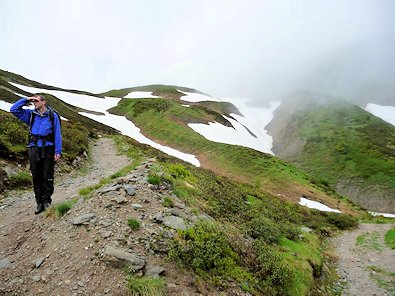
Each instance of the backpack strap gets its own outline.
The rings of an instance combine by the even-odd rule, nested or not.
[[[32,128],[34,121],[35,118],[37,114],[33,111],[34,112],[31,112],[30,120],[29,125],[29,136],[33,135],[32,134]]]
[[[34,121],[34,120],[37,115],[34,111],[31,114],[29,126],[29,142],[33,142],[32,141],[37,145],[37,140],[40,138],[44,141],[47,140],[54,142],[54,113],[58,116],[59,122],[60,123],[61,123],[60,116],[58,112],[56,110],[49,106],[47,106],[47,108],[49,112],[49,116],[52,126],[52,133],[46,136],[47,137],[38,137],[32,134],[32,128]]]

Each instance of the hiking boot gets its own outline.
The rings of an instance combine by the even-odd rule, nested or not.
[[[44,204],[41,203],[37,205],[37,208],[35,212],[36,215],[42,213],[45,209]]]
[[[44,205],[45,210],[46,209],[50,207],[51,207],[51,203],[45,202]]]

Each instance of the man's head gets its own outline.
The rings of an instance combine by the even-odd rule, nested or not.
[[[39,109],[46,105],[45,97],[43,95],[39,94],[35,94],[34,96],[35,100],[33,100],[33,102],[35,109]]]

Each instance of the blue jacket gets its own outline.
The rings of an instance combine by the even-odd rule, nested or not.
[[[31,129],[31,134],[34,135],[44,137],[49,135],[54,132],[54,143],[49,141],[45,141],[45,146],[55,146],[55,154],[61,154],[62,150],[62,141],[61,128],[60,124],[59,117],[54,114],[53,119],[53,130],[52,127],[52,121],[50,118],[48,109],[42,114],[37,110],[23,109],[22,107],[28,104],[29,102],[27,98],[22,98],[14,103],[10,109],[11,113],[12,113],[18,118],[30,126],[30,120],[33,112],[36,114]],[[43,147],[43,141],[40,139],[36,142],[39,147]],[[35,145],[32,141],[28,145],[29,148]]]

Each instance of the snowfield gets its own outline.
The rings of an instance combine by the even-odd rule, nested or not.
[[[223,116],[232,124],[233,128],[225,126],[217,122],[211,122],[207,124],[188,124],[193,130],[211,141],[247,147],[266,153],[274,155],[272,151],[272,146],[273,140],[264,128],[273,118],[274,111],[280,106],[281,102],[271,102],[269,107],[252,107],[248,105],[248,100],[244,99],[227,98],[222,99],[214,98],[205,95],[193,93],[183,92],[186,95],[180,98],[184,101],[193,102],[205,101],[230,102],[238,109],[243,116],[232,113],[229,115],[233,118]]]
[[[395,107],[393,106],[384,106],[370,103],[369,102],[365,108],[365,110],[374,115],[391,124],[395,126]]]

